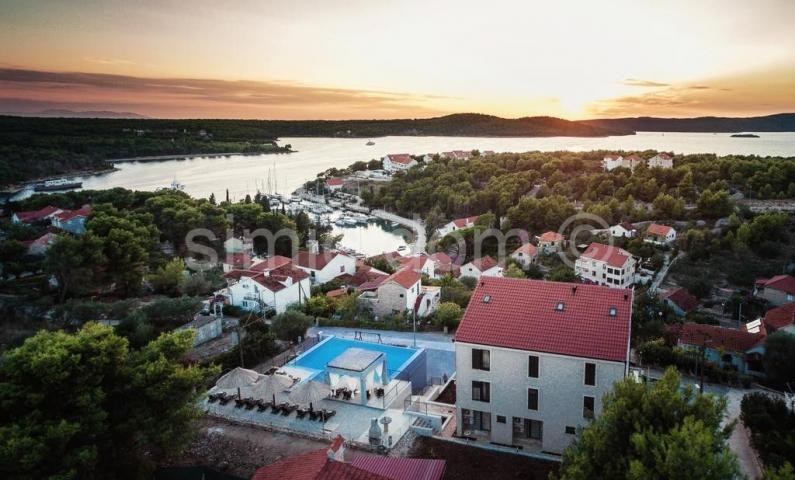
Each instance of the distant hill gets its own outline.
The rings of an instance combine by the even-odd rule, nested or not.
[[[100,111],[76,111],[65,109],[49,109],[30,113],[8,113],[7,115],[21,116],[26,117],[61,118],[86,118],[109,119],[144,119],[151,118],[146,116],[132,112]]]
[[[670,118],[640,117],[628,118],[590,120],[577,122],[597,127],[621,129],[628,129],[636,131],[671,132],[704,132],[713,133],[756,132],[790,132],[795,131],[795,113],[783,113],[767,116],[742,118],[724,117]]]

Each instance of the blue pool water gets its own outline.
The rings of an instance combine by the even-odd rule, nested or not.
[[[386,366],[390,378],[394,377],[399,373],[406,363],[418,350],[413,348],[392,346],[356,340],[344,339],[336,337],[330,337],[290,362],[289,365],[315,370],[325,370],[326,365],[349,348],[360,348],[384,353],[386,357]]]

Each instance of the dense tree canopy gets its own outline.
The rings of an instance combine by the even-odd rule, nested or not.
[[[191,431],[190,422],[199,415],[195,400],[200,387],[215,370],[182,365],[179,360],[192,344],[192,333],[188,331],[164,334],[139,350],[131,350],[126,340],[114,334],[111,327],[89,324],[75,334],[43,331],[25,341],[22,346],[6,353],[0,363],[0,464],[0,473],[6,478],[91,479],[118,478],[141,478],[163,454],[180,449]]]
[[[692,386],[682,386],[678,372],[671,367],[657,383],[650,386],[628,377],[615,385],[613,391],[605,396],[601,415],[580,432],[574,444],[564,452],[560,477],[565,480],[602,478],[617,479],[659,479],[692,478],[721,480],[735,478],[740,474],[736,458],[726,446],[732,428],[721,426],[727,400],[707,394],[699,395]]]

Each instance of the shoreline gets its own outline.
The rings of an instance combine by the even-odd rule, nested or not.
[[[294,150],[283,150],[285,151],[262,152],[235,152],[213,153],[203,153],[181,154],[167,155],[151,156],[133,157],[113,159],[108,159],[104,161],[110,164],[121,163],[144,162],[152,162],[178,160],[183,160],[202,157],[213,158],[233,156],[239,155],[244,156],[251,156],[273,154],[285,154],[294,153]]]

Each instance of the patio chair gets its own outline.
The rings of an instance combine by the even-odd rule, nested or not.
[[[380,398],[384,396],[384,389],[379,387],[380,388],[376,388],[376,395],[379,399]]]
[[[299,419],[301,419],[305,417],[308,412],[308,410],[302,408],[298,408],[296,411],[296,417]]]
[[[310,420],[317,420],[319,416],[319,412],[314,410],[309,412]]]
[[[284,416],[288,416],[299,407],[296,405],[286,405],[282,410],[282,415]]]
[[[343,392],[343,399],[346,400],[351,400],[353,394],[351,391],[347,390]]]
[[[256,401],[257,409],[258,412],[263,412],[270,408],[271,406],[271,402],[267,402],[260,399]]]
[[[225,405],[235,398],[233,396],[222,393],[218,400],[221,405]]]

